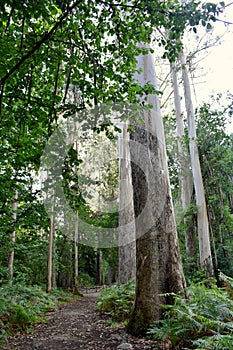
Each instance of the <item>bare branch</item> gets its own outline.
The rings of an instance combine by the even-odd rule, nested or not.
[[[226,5],[225,3],[224,8],[231,6],[232,4],[233,6],[233,2],[230,3]]]
[[[216,18],[216,21],[224,23],[224,24],[233,25],[233,22],[231,22],[219,19],[220,18]]]

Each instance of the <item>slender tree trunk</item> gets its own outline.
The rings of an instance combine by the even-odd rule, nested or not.
[[[98,248],[97,251],[97,285],[101,286],[102,285],[104,284],[105,280],[104,262],[104,260],[103,255],[100,248]]]
[[[131,137],[133,141],[130,145],[132,164],[132,178],[134,197],[134,201],[136,232],[136,264],[137,268],[136,279],[136,295],[134,307],[127,329],[131,333],[135,335],[144,334],[151,323],[162,318],[163,310],[162,304],[172,303],[171,296],[160,294],[173,292],[176,293],[182,291],[186,287],[181,260],[169,181],[163,124],[157,94],[147,96],[145,103],[153,104],[153,109],[143,111],[144,125],[135,125],[135,132]],[[138,56],[138,68],[144,69],[142,74],[135,76],[141,85],[145,85],[148,81],[156,88],[157,87],[152,54]],[[136,152],[137,165],[134,161],[135,155]]]
[[[11,234],[10,241],[11,246],[10,251],[8,257],[8,279],[10,283],[12,283],[14,270],[14,246],[16,239],[16,233],[15,228]],[[17,218],[17,213],[18,203],[17,201],[18,197],[18,193],[16,190],[15,194],[12,199],[13,200],[12,207],[12,212],[13,210],[12,216],[14,223],[14,225]]]
[[[77,292],[79,287],[78,278],[78,217],[76,222],[75,223],[74,243],[74,249],[75,257],[74,268],[75,274],[74,278],[75,282],[75,292]]]
[[[171,73],[173,90],[174,100],[176,119],[176,129],[178,150],[179,172],[179,181],[181,192],[181,203],[183,211],[185,212],[191,203],[193,191],[193,182],[192,178],[190,158],[188,150],[187,151],[184,138],[185,134],[185,131],[181,103],[181,97],[179,89],[178,79],[177,74],[177,66],[174,62],[171,66]],[[184,218],[186,224],[187,230],[185,234],[186,252],[189,262],[191,270],[193,264],[196,260],[196,247],[195,226],[192,220],[185,220]]]
[[[55,235],[54,233],[53,242],[53,248],[52,257],[53,255],[52,262],[52,288],[56,288],[57,287],[56,276],[56,244]]]
[[[189,144],[190,155],[194,184],[195,189],[196,201],[198,208],[197,218],[198,236],[199,242],[200,264],[202,268],[204,268],[206,276],[209,277],[214,275],[214,272],[212,258],[210,245],[209,230],[209,226],[206,205],[204,189],[199,158],[198,148],[196,139],[196,135],[195,116],[192,100],[190,84],[186,63],[186,59],[184,53],[182,53],[181,58],[182,76],[184,88],[185,102],[187,116],[188,122]]]
[[[53,213],[51,213],[50,220],[49,240],[48,254],[47,269],[47,287],[46,292],[48,293],[52,293],[52,278],[53,260],[53,240],[54,222],[54,218]],[[52,210],[53,212],[53,207]]]
[[[181,100],[179,89],[177,74],[177,68],[175,64],[172,64],[171,67],[172,76],[172,80],[174,99],[176,118],[176,128],[178,148],[179,170],[181,190],[181,199],[182,207],[185,211],[187,209],[191,202],[192,195],[193,191],[193,187],[192,174],[190,170],[190,157],[187,149],[184,143],[184,139],[185,133],[183,117],[182,115]]]
[[[135,228],[134,217],[133,194],[131,172],[129,141],[128,124],[126,123],[122,123],[119,127],[123,130],[119,135],[119,177],[120,181],[119,188],[119,249],[118,253],[119,255],[118,282],[121,284],[127,283],[130,279],[135,279],[136,273],[136,245]]]
[[[101,267],[101,252],[100,248],[97,248],[96,259],[96,279],[97,285],[101,285],[101,271],[100,273]]]
[[[74,253],[75,257],[74,264],[74,294],[81,296],[83,296],[81,292],[79,290],[79,277],[78,260],[78,212],[77,215],[77,219],[75,223],[74,241]]]
[[[81,292],[79,290],[79,272],[78,261],[79,263],[78,257],[78,253],[79,233],[79,224],[78,211],[77,211],[75,224],[74,233],[74,294],[81,296],[83,296]],[[79,156],[79,152],[77,134],[77,126],[75,122],[74,123],[74,132],[75,130],[74,136],[75,134],[74,140],[74,144],[76,152],[77,158],[78,160]],[[77,103],[77,97],[75,93],[74,94],[74,102]],[[78,171],[76,165],[75,167],[75,174]]]
[[[103,254],[101,254],[101,271],[100,269],[101,277],[101,285],[104,286],[105,284],[105,262]]]
[[[193,268],[196,269],[198,265],[197,264],[197,253],[196,234],[196,214],[194,213],[193,212],[189,218],[185,220],[186,226],[187,224],[186,239],[186,253],[188,258],[188,262],[187,262],[189,270],[190,274],[191,272],[192,274]]]

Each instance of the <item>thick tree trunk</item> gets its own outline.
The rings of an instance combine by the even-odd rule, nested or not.
[[[171,73],[173,90],[174,100],[176,119],[176,128],[178,151],[179,173],[179,181],[181,192],[181,203],[184,214],[191,203],[193,191],[193,182],[191,169],[190,156],[184,141],[185,131],[181,103],[181,98],[179,88],[177,73],[177,66],[174,62],[171,66]],[[187,230],[185,234],[186,252],[191,269],[193,264],[196,260],[196,247],[195,226],[192,220],[188,220],[184,219],[186,224]]]
[[[10,242],[12,246],[10,249],[10,251],[8,257],[8,279],[10,283],[11,283],[13,279],[14,267],[14,246],[16,239],[16,235],[15,228],[11,234],[10,241]],[[14,222],[14,224],[17,218],[17,213],[18,203],[17,201],[18,197],[18,193],[16,190],[15,194],[12,199],[13,199],[12,208],[13,213],[12,214],[12,218]]]
[[[135,335],[144,334],[150,324],[162,318],[163,309],[161,305],[173,302],[170,296],[161,296],[162,293],[180,292],[186,287],[181,260],[173,208],[167,166],[167,160],[163,125],[160,110],[158,97],[155,94],[147,96],[145,103],[153,104],[153,109],[143,111],[144,125],[136,125],[130,146],[132,165],[132,178],[134,197],[134,201],[136,232],[136,264],[137,268],[136,279],[136,295],[134,308],[127,329],[129,332]],[[156,79],[152,54],[138,56],[138,68],[143,68],[143,74],[137,75],[136,79],[143,85],[150,81],[156,89]],[[133,161],[137,158],[137,164]]]
[[[119,177],[120,181],[119,190],[119,254],[118,282],[121,284],[127,283],[131,279],[135,279],[136,273],[136,249],[135,228],[134,217],[133,194],[131,172],[129,141],[128,124],[126,123],[122,123],[118,126],[122,129],[122,133],[119,134]]]
[[[196,201],[198,208],[197,218],[198,236],[199,242],[200,264],[202,268],[204,268],[207,277],[213,276],[214,274],[210,244],[209,231],[209,226],[206,205],[204,189],[199,158],[199,156],[196,137],[195,115],[192,101],[190,83],[186,65],[186,59],[184,54],[182,52],[181,57],[182,76],[184,88],[186,110],[188,122],[189,144],[190,155],[194,184],[195,189]]]

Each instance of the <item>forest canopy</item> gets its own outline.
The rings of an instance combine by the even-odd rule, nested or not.
[[[156,312],[143,313],[144,326],[135,327],[140,316],[135,310],[133,322],[135,335],[145,333],[151,322],[163,314],[162,301],[167,304],[175,300],[169,293],[182,292],[186,298],[186,285],[213,276],[220,285],[219,270],[232,277],[233,221],[233,155],[232,135],[227,134],[226,125],[232,114],[232,93],[227,96],[227,103],[223,102],[224,96],[213,97],[213,103],[206,102],[194,110],[189,77],[191,67],[185,56],[184,37],[187,32],[195,36],[201,26],[209,33],[225,7],[224,2],[215,3],[198,1],[162,0],[102,1],[80,0],[76,1],[10,0],[0,4],[0,143],[0,286],[16,284],[40,285],[50,293],[56,286],[80,294],[79,286],[123,283],[134,277],[137,268],[136,296],[137,300],[143,279],[146,275],[145,266],[158,277],[153,279],[147,276],[151,284],[142,298],[150,300],[149,292],[156,296],[158,305]],[[65,213],[62,219],[66,232],[60,229],[55,220],[55,206],[56,189],[51,178],[46,195],[54,202],[49,211],[44,207],[40,168],[47,160],[45,154],[54,135],[58,136],[56,141],[60,152],[50,148],[50,156],[56,160],[54,171],[63,187],[65,198],[76,215],[73,227]],[[118,228],[132,221],[132,216],[140,217],[147,198],[150,202],[148,213],[153,224],[141,241],[143,220],[135,228],[133,245],[119,248],[116,244],[100,246],[104,239],[94,232]],[[171,109],[163,113],[159,99],[162,93],[156,83],[155,59],[169,66],[168,81],[172,88]],[[104,144],[109,141],[120,152],[128,155],[124,164],[107,152],[105,165],[98,169],[100,154],[95,146],[100,140]],[[71,120],[76,133],[76,121],[79,116],[84,124],[83,142],[59,132],[61,123],[68,126]],[[138,158],[142,161],[145,150],[149,160],[144,173],[131,161],[133,141],[141,145]],[[88,244],[88,233],[77,224],[82,220],[93,229],[96,244]],[[98,205],[100,198],[114,202],[114,210],[102,211]],[[90,156],[88,174],[81,171],[86,153]],[[158,202],[164,204],[161,216],[156,220]],[[114,123],[108,116],[113,110],[119,118]],[[122,175],[127,185],[122,189],[119,184]],[[94,209],[87,199],[94,199],[97,204]],[[176,274],[179,281],[176,286],[172,279]],[[69,148],[63,148],[62,139],[69,144]],[[156,290],[153,284],[156,279],[160,281]],[[127,248],[131,261],[126,263]],[[129,199],[130,205],[125,207],[125,198]],[[62,166],[57,155],[62,155]],[[165,127],[166,145],[163,138]],[[91,134],[93,143],[88,143]],[[150,244],[146,247],[146,236]],[[155,128],[150,132],[148,125]]]

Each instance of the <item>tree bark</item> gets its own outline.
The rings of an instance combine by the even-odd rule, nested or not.
[[[53,240],[54,222],[54,218],[53,213],[51,213],[50,220],[49,240],[48,254],[47,267],[47,285],[46,292],[48,293],[52,293],[52,279],[53,261]],[[53,212],[53,207],[52,210]]]
[[[15,228],[11,234],[10,240],[10,244],[13,246],[10,249],[10,251],[8,257],[8,279],[10,283],[12,283],[14,271],[14,246],[16,239],[16,233]],[[15,222],[17,218],[17,213],[18,203],[17,201],[18,197],[18,193],[16,190],[15,194],[12,199],[13,199],[12,208],[13,213],[12,214],[12,218],[15,225]]]
[[[204,270],[207,277],[213,276],[214,272],[211,251],[210,245],[209,230],[209,226],[206,205],[204,189],[199,158],[198,148],[196,138],[195,115],[192,100],[190,84],[186,63],[186,59],[184,53],[181,53],[181,59],[182,75],[184,90],[185,100],[185,104],[188,122],[189,145],[191,164],[193,176],[195,191],[196,199],[196,203],[198,207],[197,219],[198,235],[199,242],[200,264]]]
[[[192,174],[190,170],[190,157],[185,146],[184,141],[185,131],[183,118],[182,114],[181,99],[178,82],[177,73],[177,68],[175,64],[171,64],[172,80],[172,84],[173,88],[174,100],[176,119],[176,129],[178,148],[179,172],[179,176],[181,191],[181,201],[182,207],[185,211],[187,209],[191,202],[192,195],[193,191],[193,187]]]
[[[185,131],[181,103],[181,97],[179,89],[178,79],[177,74],[177,66],[174,62],[171,66],[171,74],[173,90],[174,100],[176,119],[176,129],[177,139],[178,151],[179,173],[178,173],[181,192],[181,203],[184,214],[190,205],[192,200],[193,188],[193,184],[191,168],[190,157],[187,149],[186,148],[184,137],[185,135]],[[186,230],[185,237],[186,252],[188,259],[188,263],[191,271],[194,262],[196,262],[196,247],[195,226],[192,220],[188,220],[184,219],[185,221],[187,232]]]
[[[172,297],[168,295],[160,295],[166,293],[176,293],[182,291],[185,295],[185,289],[186,285],[182,267],[172,201],[168,172],[163,124],[159,104],[159,100],[156,94],[147,95],[146,103],[152,104],[153,109],[144,109],[142,114],[144,121],[144,125],[135,124],[135,132],[131,137],[133,141],[130,145],[132,164],[132,178],[134,198],[135,221],[136,233],[136,264],[137,268],[136,279],[136,295],[134,308],[127,328],[128,332],[135,335],[144,334],[151,323],[156,321],[162,318],[163,310],[162,304],[172,303]],[[138,74],[134,77],[143,85],[149,82],[157,89],[157,84],[152,55],[149,53],[138,57],[138,68],[143,69],[143,74]],[[135,152],[137,152],[137,164],[133,163],[135,156]]]
[[[101,267],[101,253],[100,248],[97,248],[96,257],[96,281],[97,285],[101,285],[101,271],[100,273]]]
[[[120,181],[119,188],[119,248],[118,252],[119,256],[118,275],[118,282],[121,284],[127,283],[130,279],[135,279],[136,273],[136,245],[135,228],[134,217],[133,194],[131,171],[129,140],[128,124],[124,122],[119,125],[123,132],[119,134],[119,177]]]
[[[56,271],[56,242],[55,235],[54,233],[53,242],[53,247],[52,258],[53,256],[52,261],[52,288],[57,288]]]
[[[83,296],[81,292],[79,290],[79,277],[78,260],[78,212],[77,215],[77,219],[75,223],[74,241],[74,253],[75,257],[74,262],[74,294],[81,296]]]

